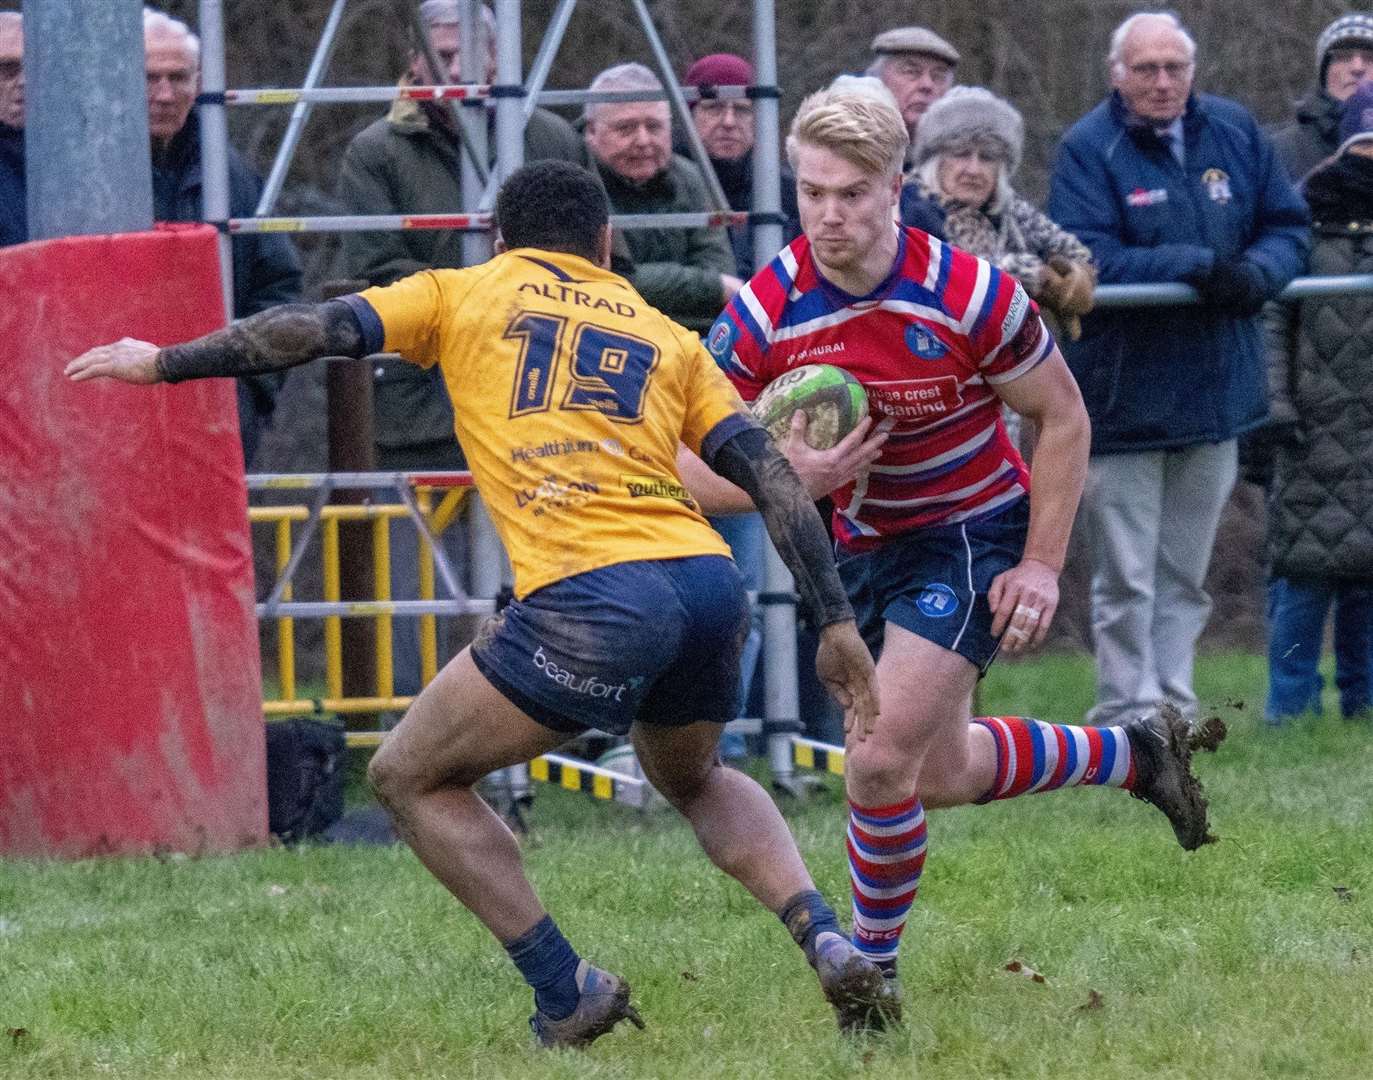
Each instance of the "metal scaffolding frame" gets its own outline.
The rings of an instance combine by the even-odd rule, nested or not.
[[[754,99],[757,140],[753,160],[756,209],[751,213],[732,212],[689,115],[688,103],[700,94],[680,87],[645,0],[628,0],[647,40],[663,91],[545,91],[544,86],[578,0],[559,0],[527,78],[522,75],[520,0],[492,0],[496,27],[496,82],[459,85],[330,89],[322,88],[348,0],[334,0],[302,89],[229,90],[225,84],[223,0],[199,0],[203,56],[200,113],[204,145],[204,215],[218,227],[227,312],[232,310],[230,234],[267,231],[342,231],[369,229],[446,228],[461,232],[464,263],[470,265],[490,258],[490,212],[498,185],[522,164],[524,127],[535,106],[667,99],[705,176],[711,209],[699,214],[614,215],[611,222],[618,228],[668,228],[754,224],[755,266],[762,267],[782,246],[780,147],[774,0],[752,0],[756,86],[718,88],[718,97]],[[316,103],[394,100],[398,97],[442,101],[455,110],[462,144],[461,206],[456,214],[305,218],[271,217],[309,114]],[[778,786],[796,794],[803,784],[794,767],[790,737],[800,729],[796,653],[796,599],[790,574],[769,544],[763,593],[765,645],[765,720],[769,760]],[[236,220],[229,216],[227,106],[290,104],[294,109],[253,218]],[[495,596],[504,572],[504,557],[488,525],[490,546],[472,561],[472,591],[476,597]],[[462,70],[471,73],[479,67],[477,26],[481,17],[479,0],[460,0]],[[441,71],[414,3],[409,5],[412,23],[433,72]],[[487,109],[494,108],[494,168],[488,168]]]
[[[491,210],[498,185],[522,163],[524,126],[536,106],[667,99],[707,180],[711,210],[690,214],[612,215],[612,223],[620,229],[669,228],[751,224],[754,232],[754,267],[764,266],[782,247],[779,93],[777,79],[774,0],[751,0],[756,85],[714,88],[716,97],[754,99],[756,140],[753,157],[754,211],[731,212],[687,110],[700,92],[679,86],[645,0],[628,0],[642,28],[663,85],[663,91],[548,91],[544,88],[578,0],[559,0],[527,76],[522,74],[520,0],[491,0],[496,18],[496,82],[402,87],[322,88],[348,0],[334,0],[302,88],[226,89],[224,77],[223,0],[200,0],[200,29],[203,51],[200,105],[204,160],[204,218],[219,228],[227,311],[232,293],[228,245],[231,233],[446,229],[461,233],[465,264],[490,258]],[[461,207],[453,214],[305,217],[271,216],[313,105],[400,99],[443,101],[454,110],[462,143]],[[800,731],[795,628],[796,599],[789,573],[769,543],[763,590],[758,599],[764,610],[765,654],[765,719],[770,764],[779,787],[796,794],[804,787],[797,765],[792,735]],[[291,117],[253,218],[229,217],[226,106],[294,106]],[[1182,284],[1099,285],[1094,300],[1101,308],[1196,304],[1197,291]],[[503,555],[488,522],[472,571],[473,591],[477,597],[494,597],[506,572]],[[1373,291],[1373,274],[1297,279],[1282,293],[1284,299],[1341,292]],[[480,21],[480,0],[460,0],[463,71],[478,70],[478,34],[465,32]],[[412,25],[434,72],[440,71],[414,1],[409,6]],[[494,168],[488,168],[487,109],[494,109]]]

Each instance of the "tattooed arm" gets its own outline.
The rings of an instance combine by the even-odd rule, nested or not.
[[[323,356],[363,357],[368,351],[361,325],[349,304],[338,299],[319,304],[288,304],[272,308],[190,342],[161,349],[149,343],[130,338],[89,350],[69,363],[64,371],[74,382],[102,376],[136,384],[173,383],[195,378],[247,375],[283,370]]]

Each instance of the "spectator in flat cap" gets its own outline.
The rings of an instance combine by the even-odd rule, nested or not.
[[[912,26],[890,29],[876,36],[871,45],[875,58],[866,73],[877,77],[890,89],[898,104],[913,147],[921,119],[929,107],[947,92],[953,84],[961,54],[948,42],[928,28]]]
[[[1323,682],[1319,669],[1326,618],[1334,605],[1333,645],[1340,712],[1346,718],[1373,719],[1373,501],[1368,498],[1368,477],[1373,475],[1373,360],[1367,343],[1373,339],[1373,297],[1365,292],[1273,303],[1265,311],[1274,472],[1268,498],[1269,622],[1267,720],[1275,726],[1305,712],[1320,714]],[[1312,213],[1314,244],[1309,265],[1315,275],[1373,274],[1373,84],[1365,83],[1345,100],[1337,155],[1308,175],[1303,191]]]
[[[1009,103],[982,87],[955,87],[931,106],[921,123],[914,155],[914,172],[901,191],[902,224],[912,225],[985,259],[1017,279],[1040,305],[1050,311],[1071,340],[1081,337],[1080,317],[1091,309],[1095,275],[1091,253],[1083,243],[1017,194],[1010,183],[1022,160],[1024,127],[1020,113]],[[1004,411],[1009,436],[1018,444],[1021,417],[1012,410]]]
[[[1279,159],[1294,180],[1298,181],[1336,152],[1340,142],[1338,134],[1343,106],[1361,82],[1373,76],[1373,13],[1350,13],[1333,20],[1318,36],[1315,48],[1316,87],[1297,105],[1294,118],[1273,133],[1273,140]]]

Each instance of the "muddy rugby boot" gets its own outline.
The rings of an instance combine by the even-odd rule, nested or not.
[[[1209,723],[1203,735],[1194,736],[1189,725],[1175,706],[1165,703],[1154,710],[1122,725],[1130,742],[1136,775],[1131,794],[1161,810],[1168,818],[1182,849],[1192,851],[1216,839],[1209,831],[1206,802],[1199,782],[1190,769],[1193,748],[1214,751],[1226,734],[1222,725],[1217,732]]]
[[[645,1025],[629,1000],[631,986],[620,977],[592,966],[584,959],[579,962],[575,977],[580,995],[576,1009],[567,1017],[555,1021],[539,1010],[530,1018],[530,1025],[539,1043],[546,1048],[582,1048],[608,1032],[621,1020],[628,1019],[642,1031]]]
[[[883,1030],[900,1022],[902,1013],[899,986],[894,977],[888,980],[879,967],[867,958],[845,937],[831,933],[821,934],[816,943],[814,965],[823,993],[835,1011],[840,1030],[845,1033]]]

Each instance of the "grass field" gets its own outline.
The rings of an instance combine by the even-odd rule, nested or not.
[[[526,852],[530,873],[570,937],[590,958],[629,977],[648,1030],[619,1030],[583,1054],[538,1052],[529,1047],[527,994],[501,951],[403,849],[282,848],[224,858],[0,864],[0,1077],[356,1078],[411,1077],[656,1077],[1091,1078],[1370,1077],[1373,1060],[1373,727],[1326,718],[1271,732],[1259,723],[1263,662],[1251,657],[1218,657],[1202,662],[1198,689],[1233,729],[1219,756],[1200,761],[1222,842],[1190,855],[1179,850],[1159,813],[1117,791],[1075,791],[933,814],[926,879],[902,948],[908,1024],[894,1035],[851,1043],[838,1037],[812,976],[780,925],[699,857],[689,833],[671,814],[648,816],[552,790],[539,794]],[[1090,701],[1090,664],[1078,657],[999,665],[983,690],[982,708],[1071,721]],[[824,893],[839,902],[847,895],[838,783],[788,814]],[[1015,959],[1045,975],[1044,985],[1004,970]]]

